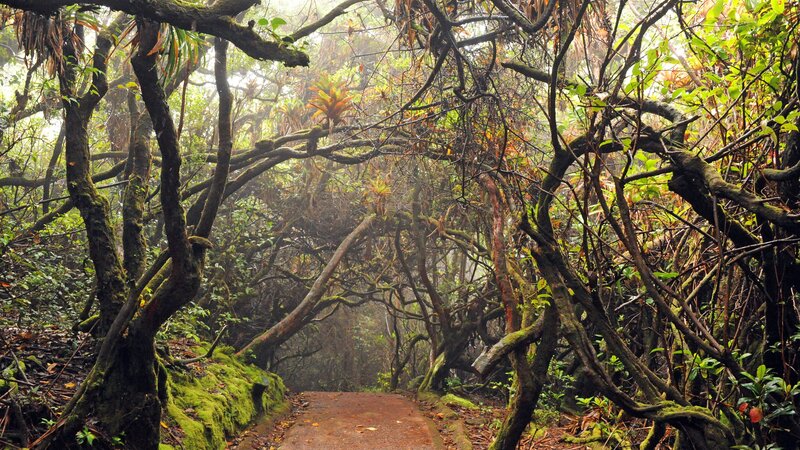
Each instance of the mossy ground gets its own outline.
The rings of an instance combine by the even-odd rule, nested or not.
[[[188,370],[170,370],[168,379],[169,399],[165,406],[165,418],[162,426],[166,425],[170,431],[162,433],[162,449],[179,448],[198,450],[226,448],[227,438],[236,434],[257,418],[260,410],[270,416],[281,412],[287,407],[284,399],[285,387],[280,377],[244,363],[233,356],[233,349],[222,347],[215,351],[213,358],[204,360]],[[265,385],[264,393],[257,399],[252,398],[255,385]],[[205,353],[207,349],[199,346],[196,353]],[[173,432],[174,427],[180,428],[178,432]]]
[[[479,406],[467,399],[456,395],[451,393],[448,393],[441,397],[440,401],[449,406],[458,406],[467,409],[475,410],[479,409]]]

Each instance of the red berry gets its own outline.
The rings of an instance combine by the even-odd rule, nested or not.
[[[746,411],[749,406],[750,405],[746,402],[742,402],[744,403],[739,404],[738,409],[739,412],[743,414],[745,414]]]
[[[751,423],[756,423],[760,422],[763,418],[763,413],[761,409],[757,407],[755,407],[750,410],[749,415]]]

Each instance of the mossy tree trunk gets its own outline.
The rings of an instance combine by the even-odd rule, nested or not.
[[[95,417],[109,437],[121,437],[127,448],[144,449],[157,449],[160,441],[161,394],[158,389],[158,364],[155,351],[154,340],[131,329],[128,334],[118,342],[115,354],[105,367],[96,367],[85,382],[87,390],[76,407],[74,415],[75,419],[83,417]],[[74,436],[75,427],[80,426],[80,420],[75,420],[74,425],[64,431],[64,440],[68,441],[70,435]]]
[[[447,378],[451,369],[452,351],[443,350],[437,353],[433,363],[428,369],[418,389],[419,393],[430,392],[442,392],[445,387]]]
[[[93,62],[95,71],[91,81],[91,86],[82,97],[78,91],[76,62],[79,56],[71,38],[65,39],[63,49],[63,67],[59,74],[60,89],[63,100],[66,136],[65,141],[66,170],[67,186],[71,202],[79,211],[83,220],[87,237],[89,254],[95,268],[96,290],[100,315],[94,330],[96,335],[104,336],[125,301],[127,289],[124,272],[116,244],[116,238],[110,220],[110,207],[108,202],[97,190],[92,180],[88,129],[90,120],[96,107],[109,88],[106,73],[106,59],[110,50],[114,33],[119,31],[123,21],[119,17],[107,30],[98,37]],[[73,30],[76,35],[83,35],[82,26],[76,25]]]
[[[149,140],[151,126],[145,114],[139,111],[134,94],[129,92],[127,102],[130,118],[131,128],[129,144],[129,153],[125,172],[128,183],[124,191],[122,212],[123,216],[123,230],[122,237],[124,253],[123,265],[125,269],[128,285],[133,286],[142,275],[146,267],[146,257],[147,243],[143,231],[144,203],[148,193],[151,159]]]
[[[550,306],[545,309],[543,325],[546,331],[536,349],[533,361],[528,364],[527,357],[527,345],[515,350],[511,357],[515,375],[515,393],[510,400],[509,411],[490,448],[493,449],[514,450],[531,419],[547,379],[547,374],[550,362],[555,352],[558,335],[558,314],[554,307]]]
[[[227,44],[218,39],[216,43],[216,71],[221,104],[220,127],[229,131],[220,133],[220,146],[212,190],[207,201],[211,212],[206,215],[200,235],[189,238],[179,192],[181,159],[176,131],[156,65],[156,53],[150,54],[158,39],[160,24],[139,18],[137,24],[140,41],[137,53],[131,60],[157,139],[162,159],[161,183],[160,190],[170,263],[161,271],[168,258],[160,258],[134,287],[134,273],[126,284],[122,278],[123,273],[118,256],[114,258],[119,285],[98,284],[98,290],[109,289],[118,299],[124,299],[110,323],[93,368],[55,426],[35,443],[38,448],[67,447],[75,444],[75,432],[80,429],[87,418],[93,418],[110,437],[124,435],[127,447],[145,450],[158,449],[161,409],[155,340],[158,330],[176,311],[194,298],[199,287],[206,250],[210,245],[207,238],[228,177],[230,147],[230,103],[232,99],[226,80]],[[148,150],[140,146],[133,149],[131,175],[141,184],[148,171]],[[142,207],[141,192],[128,191],[126,197],[126,217],[137,217],[135,209]],[[113,244],[114,234],[92,233],[87,225],[90,247]],[[133,227],[124,232],[131,249],[143,251],[140,229]],[[100,224],[109,222],[109,209],[98,209],[95,202],[91,219]],[[143,266],[142,255],[138,252],[131,254],[129,270],[141,273]],[[152,299],[140,309],[140,294],[150,280],[154,291]],[[66,87],[75,80],[68,73],[61,78]],[[160,271],[164,273],[163,277],[155,275]]]

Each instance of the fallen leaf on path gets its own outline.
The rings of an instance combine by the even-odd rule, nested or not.
[[[315,422],[311,424],[312,426],[317,427],[319,426],[319,423]]]
[[[373,427],[366,427],[366,430],[373,431],[377,431],[377,428]]]
[[[75,387],[76,385],[77,384],[73,382],[69,382],[64,384],[64,387],[70,389]]]

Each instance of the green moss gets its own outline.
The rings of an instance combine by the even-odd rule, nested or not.
[[[449,406],[456,406],[461,407],[467,409],[476,410],[480,408],[469,400],[455,395],[450,393],[441,397],[440,401]]]
[[[545,426],[539,426],[532,422],[527,432],[527,433],[533,440],[538,439],[546,437],[548,433],[549,428]]]
[[[226,438],[235,434],[250,423],[263,411],[268,415],[273,415],[285,409],[286,405],[284,400],[285,388],[281,379],[276,375],[261,370],[253,366],[245,364],[233,356],[233,348],[219,347],[211,360],[204,360],[202,373],[195,373],[191,371],[170,371],[167,384],[170,392],[169,399],[166,404],[167,421],[180,427],[182,431],[182,447],[194,449],[221,449],[226,447]],[[255,399],[253,393],[257,385],[267,386],[262,395]],[[205,353],[208,349],[200,347],[197,353]]]
[[[80,331],[87,332],[92,329],[92,328],[98,321],[100,317],[100,314],[95,314],[78,323],[73,326],[73,331]]]
[[[444,401],[444,397],[450,396],[458,399],[459,397],[449,394],[442,397],[430,391],[421,391],[417,393],[417,399],[421,401],[433,404],[435,414],[444,421],[444,426],[448,431],[449,438],[453,440],[456,449],[461,450],[472,450],[473,446],[464,425],[461,420],[457,412],[450,408]],[[460,400],[468,401],[463,399]]]
[[[567,435],[562,438],[564,442],[572,444],[578,444],[594,450],[620,449],[625,450],[632,450],[632,445],[625,435],[618,429],[611,429],[610,435],[606,428],[596,423],[591,430],[586,430],[579,437]]]
[[[446,354],[442,353],[438,355],[433,364],[426,374],[423,380],[420,384],[418,388],[418,392],[431,391],[433,387],[433,383],[437,373],[439,371],[444,367]]]

